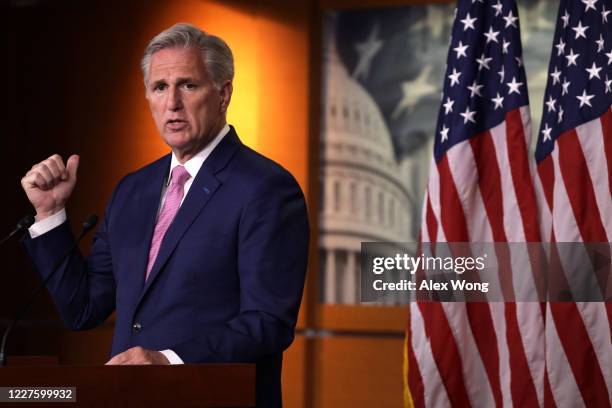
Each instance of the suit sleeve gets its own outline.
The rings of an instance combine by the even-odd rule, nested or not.
[[[308,256],[309,230],[307,212],[304,197],[296,181],[286,172],[262,182],[243,209],[239,227],[238,270],[240,281],[240,313],[223,326],[201,333],[190,341],[169,347],[186,363],[205,362],[254,362],[270,354],[281,352],[291,344],[303,290]]]
[[[102,223],[94,236],[93,244],[90,256],[85,260],[77,247],[53,275],[47,284],[47,288],[52,297],[62,319],[67,326],[73,330],[82,330],[92,328],[104,322],[115,309],[115,281],[112,268],[112,261],[108,237],[110,208],[113,200],[111,200]],[[36,238],[30,238],[29,233],[25,236],[22,243],[42,278],[46,279],[52,272],[53,267],[75,242],[75,237],[67,221],[57,227]]]

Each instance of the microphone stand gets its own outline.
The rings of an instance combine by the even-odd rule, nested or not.
[[[33,223],[34,225],[35,220],[34,216],[30,214],[28,214],[19,221],[14,229],[6,236],[1,240],[0,241],[0,246],[2,245],[9,240],[9,239],[22,230],[29,228]]]
[[[92,215],[83,223],[81,232],[71,247],[59,259],[53,267],[50,274],[46,277],[32,293],[28,300],[18,312],[11,323],[5,331],[3,335],[0,347],[0,367],[6,365],[6,355],[5,351],[8,338],[12,330],[21,319],[29,310],[38,294],[46,285],[50,279],[64,262],[76,248],[81,239],[97,224],[98,219],[96,215]]]

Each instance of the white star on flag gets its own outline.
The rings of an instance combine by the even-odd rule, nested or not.
[[[453,112],[453,109],[454,101],[449,98],[451,97],[447,97],[447,101],[443,105],[445,109],[445,114],[448,114]]]
[[[515,23],[518,18],[518,17],[513,16],[512,10],[511,9],[507,16],[504,16],[503,19],[505,20],[506,24],[505,23],[505,28],[507,28],[510,26],[512,26],[516,28],[517,26]]]
[[[580,102],[579,108],[580,107],[584,107],[582,106],[586,104],[590,107],[592,107],[590,100],[591,99],[595,96],[593,95],[587,95],[586,90],[583,90],[583,94],[581,95],[576,96],[576,97]]]
[[[612,91],[612,87],[611,89],[612,84],[612,80],[608,79],[607,73],[606,75],[605,85],[605,89],[606,87],[605,93],[611,93]]]
[[[564,82],[560,85],[562,85],[562,96],[568,93],[569,92],[568,88],[571,83],[570,81],[567,81],[567,78],[564,78]]]
[[[503,108],[503,103],[504,97],[501,97],[498,92],[496,95],[496,98],[493,98],[491,99],[494,104],[494,109],[496,110],[499,108]]]
[[[470,97],[473,98],[474,96],[475,95],[482,96],[480,92],[480,89],[483,88],[483,85],[478,85],[475,80],[472,85],[467,87],[470,91]]]
[[[579,21],[578,25],[576,27],[572,27],[572,30],[574,30],[576,34],[575,37],[575,39],[582,37],[586,39],[587,38],[585,33],[589,26],[582,26],[581,22]]]
[[[487,39],[486,40],[486,44],[487,44],[492,41],[493,41],[496,43],[498,43],[497,36],[499,35],[499,31],[493,31],[492,25],[490,28],[489,26],[489,30],[486,34],[485,32],[484,35]]]
[[[603,4],[601,13],[602,17],[602,24],[608,22],[607,17],[612,11],[612,10],[606,10],[605,5],[604,6]]]
[[[447,77],[451,80],[451,84],[450,85],[451,87],[455,85],[455,84],[459,84],[459,77],[461,76],[461,72],[457,72],[455,68],[453,68],[453,73]]]
[[[500,76],[500,82],[503,82],[505,77],[505,68],[502,64],[502,67],[500,71],[498,71],[498,75]]]
[[[478,70],[480,71],[483,67],[488,70],[489,68],[490,70],[489,63],[493,58],[486,58],[484,52],[481,56],[481,58],[477,59],[476,60],[479,65]]]
[[[560,106],[560,109],[558,113],[558,123],[561,123],[562,121],[563,116],[564,112],[562,106]]]
[[[569,23],[570,16],[569,15],[566,9],[565,12],[563,16],[560,18],[563,20],[564,24],[563,23],[563,28],[566,28]]]
[[[600,34],[599,40],[597,40],[594,42],[598,44],[598,48],[597,51],[598,53],[604,50],[604,40],[602,36],[602,34]]]
[[[546,122],[545,129],[542,130],[542,132],[544,136],[543,140],[545,141],[549,141],[551,140],[551,136],[552,128],[551,129],[548,125]]]
[[[566,45],[560,37],[559,42],[556,46],[555,44],[556,49],[557,47],[558,53],[557,55],[559,56],[563,54],[565,49],[565,45]]]
[[[503,47],[502,52],[503,54],[507,54],[508,52],[508,48],[511,43],[511,42],[503,40],[503,44],[502,45]]]
[[[595,62],[594,61],[591,68],[587,68],[585,69],[589,74],[589,80],[593,78],[594,77],[598,77],[596,78],[601,79],[599,75],[599,70],[600,72],[602,68],[596,66]]]
[[[592,9],[596,11],[595,2],[596,4],[597,0],[582,0],[582,3],[585,4],[586,8],[585,7],[585,12],[592,8]]]
[[[449,128],[447,128],[444,124],[443,127],[441,131],[440,132],[441,138],[441,142],[446,142],[444,141],[448,140],[448,136]]]
[[[515,93],[520,94],[520,92],[519,87],[523,85],[523,83],[521,82],[516,82],[516,80],[514,76],[511,82],[506,84],[509,88],[508,96],[509,94]]]
[[[467,15],[465,19],[459,20],[463,23],[464,27],[464,31],[466,31],[468,29],[475,29],[474,22],[478,21],[477,20],[477,18],[471,18],[470,14],[468,12]]]
[[[500,0],[498,0],[498,1],[496,4],[492,5],[492,8],[496,10],[495,15],[495,16],[499,16],[502,12],[502,5]]]
[[[577,63],[576,61],[579,55],[580,55],[579,53],[575,54],[574,55],[573,49],[570,49],[570,54],[566,55],[565,58],[567,58],[568,62],[568,67],[572,65],[577,65]]]
[[[547,105],[549,114],[552,111],[556,111],[555,104],[556,104],[556,100],[552,98],[552,94],[551,96],[550,94],[549,99],[545,104]]]
[[[467,124],[468,121],[475,123],[474,116],[476,112],[477,111],[470,111],[468,106],[467,108],[466,106],[466,110],[464,113],[460,113],[460,114],[464,119],[464,124]]]
[[[553,79],[553,85],[557,84],[555,83],[560,83],[560,77],[562,73],[561,71],[558,71],[557,67],[555,67],[555,71],[550,74]]]
[[[459,59],[463,56],[463,57],[467,57],[466,50],[470,47],[467,45],[463,45],[462,41],[459,41],[459,42],[458,46],[453,49],[456,53],[456,58]]]

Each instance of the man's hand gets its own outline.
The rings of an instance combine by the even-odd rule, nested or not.
[[[170,363],[166,357],[161,352],[145,349],[141,347],[133,347],[115,356],[105,364],[108,365],[169,365]]]
[[[33,166],[21,180],[21,184],[29,200],[36,210],[36,220],[39,221],[50,216],[64,208],[66,202],[74,190],[79,162],[79,156],[73,155],[70,157],[65,166],[62,157],[56,154]]]

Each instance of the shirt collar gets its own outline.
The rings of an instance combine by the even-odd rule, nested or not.
[[[192,179],[196,176],[204,162],[210,154],[223,138],[230,130],[229,125],[225,123],[225,125],[213,140],[209,143],[199,152],[183,164],[187,172],[188,172]],[[168,174],[166,185],[170,184],[170,176],[174,167],[181,165],[173,151],[171,161],[170,170]]]

